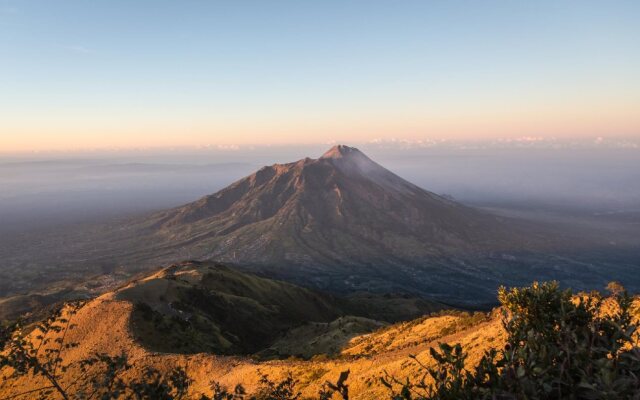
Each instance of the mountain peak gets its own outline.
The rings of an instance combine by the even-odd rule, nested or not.
[[[457,260],[521,248],[528,249],[545,244],[542,240],[489,214],[464,206],[425,190],[401,178],[369,158],[357,148],[337,144],[321,157],[267,167],[193,203],[155,214],[133,224],[129,230],[137,234],[135,243],[141,242],[140,258],[148,250],[141,246],[152,240],[158,241],[158,260],[174,257],[221,260],[287,279],[336,291],[402,287],[426,293],[441,293],[441,280],[451,275],[448,259]],[[468,271],[454,284],[460,287],[475,287],[465,281],[474,272]],[[486,288],[495,283],[487,281]]]
[[[321,156],[321,159],[337,159],[362,154],[357,148],[344,145],[340,144],[341,145],[335,145]]]

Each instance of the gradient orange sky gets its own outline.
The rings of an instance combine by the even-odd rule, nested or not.
[[[640,2],[522,3],[500,2],[452,4],[411,1],[393,4],[381,1],[284,2],[270,5],[256,1],[220,3],[183,2],[179,4],[115,1],[102,3],[1,0],[0,11],[0,152],[17,152],[142,147],[346,142],[350,143],[389,138],[412,140],[438,139],[475,140],[528,136],[566,138],[609,136],[640,138],[640,28],[634,16],[640,15]]]

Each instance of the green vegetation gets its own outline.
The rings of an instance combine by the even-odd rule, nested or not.
[[[488,314],[481,312],[477,312],[471,313],[462,311],[461,312],[450,311],[446,314],[441,313],[440,315],[454,315],[460,317],[451,325],[446,327],[441,330],[440,335],[443,336],[449,335],[477,325],[480,323],[488,321],[490,316]]]
[[[422,301],[410,296],[361,294],[347,297],[339,297],[239,271],[214,262],[192,262],[171,265],[148,278],[124,287],[116,292],[116,297],[134,304],[130,328],[137,341],[149,350],[166,353],[192,354],[204,352],[222,355],[251,355],[261,360],[286,358],[293,355],[306,360],[321,352],[335,357],[352,337],[374,331],[385,324],[377,318],[396,315],[392,320],[413,318],[441,308],[437,303]]]
[[[268,375],[262,374],[260,378],[260,386],[254,395],[247,396],[244,389],[241,385],[237,385],[232,392],[216,383],[213,386],[213,394],[211,398],[203,396],[202,400],[308,400],[302,399],[301,394],[296,388],[297,382],[290,373],[283,381],[275,382],[270,379]],[[349,371],[342,372],[336,383],[326,382],[320,389],[318,393],[318,400],[328,400],[333,399],[335,395],[344,400],[348,400],[348,385],[345,383],[349,375]]]
[[[187,354],[206,352],[217,354],[251,355],[265,349],[285,332],[311,321],[328,323],[338,317],[341,312],[332,297],[293,285],[244,273],[213,262],[187,262],[169,266],[148,279],[135,283],[116,292],[118,298],[135,304],[131,321],[131,330],[139,342],[146,348],[153,351]]]
[[[221,354],[227,353],[230,345],[224,338],[215,324],[199,315],[195,315],[186,320],[176,315],[168,316],[152,309],[147,303],[137,302],[134,306],[131,322],[134,331],[141,343],[153,351],[180,353],[186,354],[206,351]]]
[[[258,355],[265,359],[269,352],[275,355],[271,358],[280,358],[284,355],[292,354],[304,360],[325,361],[331,358],[341,358],[341,352],[348,344],[350,339],[358,336],[376,331],[386,324],[361,317],[348,316],[339,318],[329,323],[313,322],[292,329],[272,343],[266,351],[261,351]]]
[[[390,400],[519,399],[637,399],[640,395],[640,351],[638,347],[638,323],[632,316],[633,300],[619,284],[610,284],[611,297],[605,297],[596,292],[574,296],[570,290],[561,290],[557,283],[534,283],[531,287],[511,289],[502,288],[499,292],[507,341],[503,348],[487,350],[477,365],[466,366],[467,356],[460,345],[439,344],[439,349],[430,349],[436,365],[425,365],[413,357],[420,367],[423,378],[416,382],[387,375],[380,382],[390,390]],[[26,339],[19,324],[6,326],[0,332],[0,343],[5,349],[0,356],[0,370],[9,367],[10,378],[24,375],[42,377],[46,385],[13,397],[79,399],[152,399],[171,400],[194,397],[189,391],[191,382],[185,370],[179,367],[164,375],[149,367],[138,379],[126,380],[122,377],[131,367],[124,355],[115,357],[99,354],[71,365],[64,362],[64,351],[78,344],[64,342],[65,332],[74,328],[72,317],[82,304],[70,304],[65,313],[59,312],[37,326],[39,343]],[[210,393],[196,394],[202,400],[303,400],[297,388],[299,381],[290,375],[278,383],[263,374],[257,391],[249,396],[240,384],[230,391],[214,381]],[[345,370],[336,383],[327,382],[318,389],[317,400],[349,399],[347,380],[349,372]],[[467,314],[459,323],[465,325],[484,321],[487,317],[481,314]],[[83,373],[72,381],[61,379],[70,368],[79,368]],[[153,320],[154,312],[142,308],[141,315]],[[316,375],[324,374],[324,370],[317,370]]]
[[[403,381],[387,375],[381,382],[391,390],[393,400],[504,399],[607,399],[638,398],[640,391],[640,352],[637,346],[637,322],[632,321],[632,299],[618,283],[607,286],[614,292],[606,299],[596,292],[585,295],[573,296],[570,290],[560,290],[556,282],[539,284],[535,282],[531,287],[499,290],[499,299],[503,307],[505,329],[509,337],[503,350],[488,350],[478,364],[470,369],[465,365],[466,356],[460,345],[440,344],[440,350],[431,349],[431,354],[437,363],[435,367],[421,365],[425,373],[424,378],[418,382]],[[432,385],[427,378],[434,380]]]

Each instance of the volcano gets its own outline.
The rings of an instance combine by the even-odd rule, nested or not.
[[[495,247],[495,241],[510,242],[512,234],[498,218],[465,206],[417,187],[374,162],[356,148],[340,145],[332,148],[318,159],[306,158],[297,162],[268,166],[216,193],[189,204],[151,216],[149,221],[151,226],[165,237],[187,244],[199,257],[229,259],[242,263],[265,263],[294,262],[302,265],[325,264],[370,264],[384,260],[465,251],[481,250],[488,244]]]
[[[186,205],[146,215],[120,219],[99,225],[75,228],[62,235],[53,234],[15,249],[16,256],[6,263],[13,263],[17,274],[27,265],[38,266],[38,271],[47,271],[38,285],[32,285],[29,292],[15,290],[4,295],[12,298],[0,302],[0,318],[8,310],[27,309],[65,299],[90,296],[116,287],[132,277],[143,276],[159,266],[188,260],[221,262],[241,271],[339,295],[352,293],[406,295],[462,307],[490,307],[494,305],[498,286],[525,286],[534,281],[556,280],[577,290],[601,289],[613,276],[633,288],[637,279],[637,255],[619,248],[603,247],[602,243],[542,222],[500,216],[462,204],[419,187],[403,179],[372,160],[356,148],[338,145],[316,159],[307,158],[291,163],[267,166],[219,191]]]
[[[411,287],[421,293],[427,286],[430,294],[442,290],[438,283],[446,282],[448,292],[453,281],[466,280],[470,271],[477,273],[477,267],[472,267],[467,263],[493,254],[522,248],[543,240],[522,232],[510,221],[461,204],[423,189],[401,178],[372,160],[356,148],[338,144],[316,159],[306,158],[296,162],[267,166],[219,191],[190,204],[154,214],[128,228],[151,236],[147,240],[176,259],[219,260],[277,277],[332,290],[376,290],[387,291]]]

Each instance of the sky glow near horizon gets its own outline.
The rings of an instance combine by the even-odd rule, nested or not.
[[[525,137],[560,138],[617,137],[640,139],[640,1],[527,2],[478,2],[382,1],[149,1],[84,1],[0,0],[0,153],[105,148],[352,142],[367,142],[374,139],[427,140],[487,140]]]

